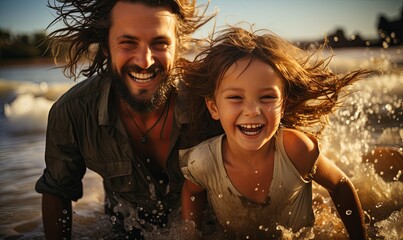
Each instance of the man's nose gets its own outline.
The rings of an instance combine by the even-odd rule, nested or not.
[[[147,69],[155,63],[154,57],[152,52],[150,48],[147,46],[142,46],[144,47],[140,47],[138,52],[136,53],[137,55],[135,58],[135,64],[144,69]]]

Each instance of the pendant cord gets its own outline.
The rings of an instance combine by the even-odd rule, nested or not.
[[[167,109],[166,114],[164,118],[162,128],[160,134],[160,140],[162,139],[163,135],[163,133],[165,125],[166,122],[169,114],[169,109],[170,101],[171,93],[170,93],[167,100],[168,110]]]
[[[126,101],[125,103],[125,107],[129,115],[136,127],[140,132],[142,135],[141,141],[142,143],[146,143],[146,139],[147,135],[160,121],[166,110],[167,114],[165,116],[163,123],[162,129],[160,135],[160,139],[162,139],[162,135],[163,131],[167,118],[169,112],[170,98],[170,94],[165,105],[160,115],[156,121],[149,129],[144,132],[142,131],[140,127],[135,120],[133,116],[129,110]]]

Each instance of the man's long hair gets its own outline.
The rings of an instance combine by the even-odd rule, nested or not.
[[[102,76],[109,70],[107,62],[108,58],[104,53],[108,48],[108,35],[111,22],[110,16],[112,9],[117,1],[122,1],[136,3],[141,3],[153,7],[168,7],[177,18],[176,35],[178,41],[176,54],[179,58],[188,48],[193,39],[191,35],[199,28],[215,16],[205,16],[208,5],[199,13],[196,0],[48,0],[48,7],[56,11],[57,17],[49,24],[48,29],[61,22],[64,26],[51,32],[48,36],[49,45],[57,65],[64,69],[64,75],[71,77],[75,80],[81,75],[89,77],[95,74]]]

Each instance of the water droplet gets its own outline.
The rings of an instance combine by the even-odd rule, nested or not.
[[[191,201],[194,202],[195,201],[195,197],[193,196],[191,196]]]
[[[223,198],[223,194],[219,194],[218,196],[219,198]]]
[[[110,219],[113,223],[114,222],[116,221],[116,216],[111,216]]]
[[[227,223],[225,224],[230,225],[230,221],[229,220],[225,222]]]
[[[253,190],[258,191],[259,189],[257,187]]]
[[[263,230],[264,229],[263,225],[260,225],[259,228],[259,230]]]
[[[69,212],[67,210],[63,210],[62,212],[63,214],[67,214]]]
[[[385,107],[386,110],[391,111],[393,110],[393,108],[391,104],[386,104]]]
[[[347,210],[346,213],[346,215],[351,215],[352,214],[352,210]]]
[[[378,208],[380,208],[383,204],[384,203],[380,202],[378,203],[377,203],[375,207]]]

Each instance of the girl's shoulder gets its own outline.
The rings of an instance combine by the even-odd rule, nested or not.
[[[283,129],[283,142],[284,148],[288,157],[299,172],[301,176],[305,177],[309,175],[318,158],[320,153],[319,149],[319,145],[317,140],[314,136],[306,134],[300,131],[292,129]]]
[[[198,162],[202,164],[209,162],[209,159],[214,158],[221,154],[220,149],[221,151],[221,145],[222,139],[224,135],[219,135],[206,140],[193,147],[186,149],[180,149],[179,152],[179,156],[181,164],[181,165],[186,164],[190,161],[194,163]]]

